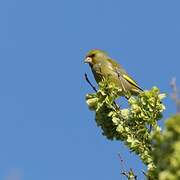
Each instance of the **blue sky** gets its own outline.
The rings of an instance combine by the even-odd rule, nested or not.
[[[98,48],[107,51],[111,57],[118,60],[125,68],[144,89],[149,89],[156,84],[162,92],[171,93],[169,83],[172,77],[177,76],[177,82],[180,87],[180,74],[179,70],[180,64],[180,13],[179,8],[180,4],[179,0],[169,1],[165,0],[151,1],[95,0],[78,0],[74,1],[66,0],[33,0],[29,1],[17,0],[0,1],[0,111],[0,179],[7,180],[11,179],[26,180],[47,180],[58,179],[69,180],[73,179],[82,180],[102,179],[107,180],[111,179],[116,180],[123,179],[120,175],[121,165],[117,156],[119,152],[124,159],[126,168],[133,167],[136,173],[142,178],[141,168],[144,168],[139,160],[133,154],[129,155],[128,150],[119,142],[108,141],[101,134],[101,130],[97,128],[94,118],[94,114],[88,110],[85,101],[85,94],[93,91],[83,79],[83,75],[86,71],[93,80],[89,67],[82,62],[87,51],[93,48]],[[175,113],[175,106],[169,97],[165,101],[167,109],[164,114],[164,119]]]

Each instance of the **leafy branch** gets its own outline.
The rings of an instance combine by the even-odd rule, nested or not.
[[[148,170],[147,175],[149,177],[153,177],[156,166],[153,160],[153,153],[154,149],[153,144],[153,139],[154,135],[160,133],[161,130],[157,123],[158,120],[162,118],[162,113],[165,108],[161,101],[165,96],[165,94],[160,94],[158,87],[153,87],[151,90],[142,92],[136,97],[131,96],[128,101],[129,107],[121,109],[114,106],[114,103],[117,98],[119,98],[119,91],[122,91],[116,87],[107,80],[105,80],[99,83],[99,90],[95,93],[86,95],[86,101],[90,109],[95,112],[95,118],[97,125],[101,127],[103,135],[112,140],[118,140],[123,141],[130,150],[139,156],[142,161],[147,167]],[[151,129],[148,128],[151,127]]]

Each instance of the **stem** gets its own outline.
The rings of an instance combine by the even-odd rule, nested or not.
[[[84,75],[85,79],[90,86],[91,86],[93,90],[97,93],[97,91],[95,87],[95,85],[94,87],[88,78],[87,74],[85,73]]]

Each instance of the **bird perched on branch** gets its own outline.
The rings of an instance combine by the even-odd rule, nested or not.
[[[114,83],[115,86],[119,88],[120,88],[120,96],[124,96],[128,98],[132,95],[137,95],[142,91],[143,91],[138,85],[127,73],[122,67],[122,66],[108,56],[107,53],[101,50],[96,50],[90,50],[87,54],[84,62],[89,64],[95,79],[97,83],[101,82],[104,79],[108,78],[110,82]]]

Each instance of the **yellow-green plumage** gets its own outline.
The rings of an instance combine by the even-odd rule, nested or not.
[[[117,62],[108,57],[108,56],[104,51],[98,50],[92,50],[88,52],[88,53],[85,60],[85,63],[88,63],[90,66],[96,81],[98,83],[104,79],[108,78],[108,79],[118,87],[121,89],[121,93],[120,95],[128,97],[132,95],[138,95],[142,90],[137,84],[126,72]]]

